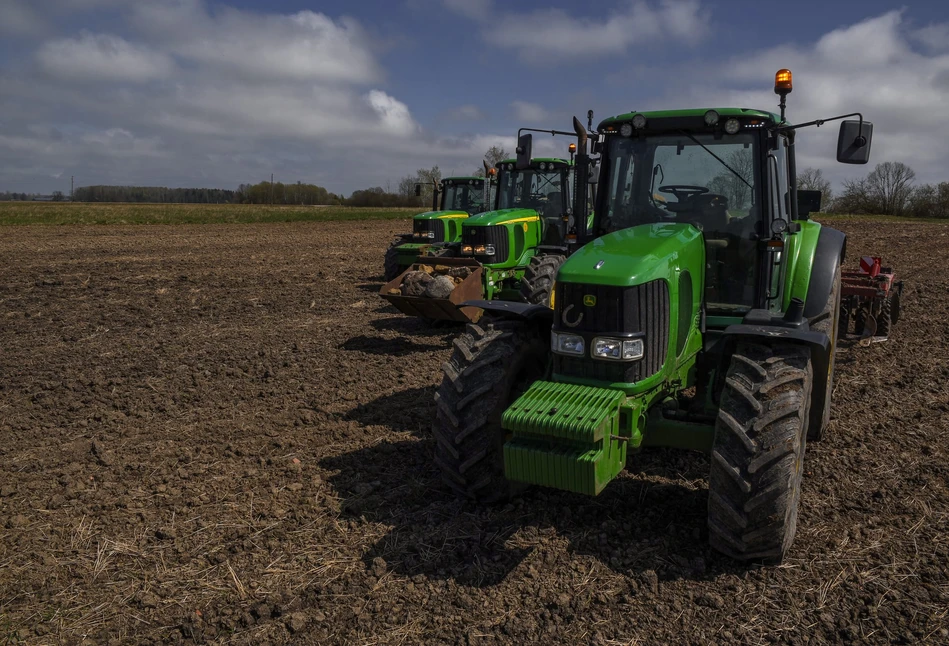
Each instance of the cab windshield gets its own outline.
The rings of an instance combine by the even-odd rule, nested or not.
[[[755,305],[757,234],[761,218],[760,179],[755,162],[758,148],[756,135],[748,133],[716,138],[711,134],[681,134],[658,135],[639,139],[612,136],[608,149],[608,181],[597,216],[596,230],[602,234],[643,224],[677,222],[692,224],[703,233],[706,244],[707,265],[706,298],[710,308],[737,313],[746,311]]]
[[[465,183],[445,185],[442,201],[442,210],[447,211],[464,211],[472,215],[484,211],[483,183],[479,182],[474,184],[470,184],[465,181]]]
[[[527,170],[501,171],[498,182],[498,209],[519,208],[527,208],[535,210],[544,217],[560,217],[569,203],[570,182],[566,178],[567,173],[563,169],[551,171]]]

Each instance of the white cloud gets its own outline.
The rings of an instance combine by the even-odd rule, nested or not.
[[[620,7],[604,18],[576,17],[560,9],[545,9],[527,13],[497,13],[485,24],[483,36],[489,43],[504,48],[517,50],[525,60],[541,62],[555,58],[575,56],[579,53],[594,57],[622,53],[633,46],[673,40],[677,43],[693,44],[699,42],[707,32],[708,19],[698,0],[661,0],[655,5],[642,0],[624,0]]]
[[[916,31],[914,37],[921,43],[930,50],[934,52],[945,52],[949,51],[949,23],[936,23],[927,26]]]
[[[511,103],[516,119],[521,122],[531,123],[531,124],[547,120],[549,116],[547,110],[540,105],[533,103],[520,100],[516,100]]]
[[[321,13],[304,11],[291,15],[261,14],[222,7],[212,15],[201,0],[180,0],[167,3],[140,3],[134,9],[133,20],[144,32],[171,49],[176,55],[199,64],[231,71],[246,78],[269,80],[290,80],[353,83],[368,83],[378,81],[381,73],[372,53],[369,40],[359,24],[347,17],[336,21]]]
[[[915,168],[919,181],[949,181],[949,149],[933,142],[949,140],[949,123],[942,116],[949,99],[949,54],[923,54],[912,47],[916,34],[904,24],[903,11],[893,11],[830,31],[813,43],[787,44],[764,50],[743,53],[714,68],[684,66],[673,71],[687,90],[674,90],[635,106],[639,109],[733,106],[776,110],[777,97],[772,93],[774,71],[787,66],[794,74],[794,90],[788,98],[788,119],[795,123],[860,111],[875,126],[870,167],[882,161],[901,161]],[[840,165],[834,160],[838,122],[831,122],[822,127],[799,130],[798,165],[820,167],[833,179],[866,175],[869,167]]]
[[[391,133],[401,135],[409,135],[419,129],[412,118],[408,108],[405,104],[392,97],[380,90],[372,90],[365,97],[370,106],[375,112],[384,128]]]
[[[169,56],[128,42],[116,36],[83,32],[78,39],[69,38],[46,42],[37,53],[37,59],[41,67],[52,76],[66,80],[85,80],[141,82],[169,76],[175,65]]]

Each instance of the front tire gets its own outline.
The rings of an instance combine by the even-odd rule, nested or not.
[[[509,498],[524,487],[505,479],[503,464],[503,445],[506,440],[505,433],[501,426],[501,417],[507,406],[545,373],[548,344],[534,327],[523,321],[486,319],[468,325],[465,332],[455,339],[452,356],[443,366],[443,380],[435,396],[437,415],[432,429],[436,442],[434,458],[442,473],[444,482],[459,495],[482,502],[493,502]]]
[[[520,284],[520,294],[523,301],[530,304],[541,304],[550,306],[550,296],[558,270],[565,260],[565,255],[541,255],[532,257]]]
[[[384,262],[384,276],[385,282],[389,282],[395,279],[400,273],[398,263],[397,247],[402,243],[402,239],[395,239],[390,245],[385,253]]]
[[[766,344],[755,342],[740,342],[735,349],[726,378],[717,421],[711,459],[708,511],[709,542],[714,549],[740,561],[760,561],[771,564],[781,563],[795,535],[813,377],[809,347],[790,344]]]

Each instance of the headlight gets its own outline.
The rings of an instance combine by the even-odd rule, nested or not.
[[[592,352],[593,357],[598,358],[620,361],[629,361],[643,358],[643,343],[641,339],[621,339],[601,337],[597,337],[593,339]]]
[[[709,110],[705,113],[704,118],[705,124],[709,126],[715,126],[719,121],[720,116],[718,112],[714,110]]]
[[[486,253],[486,249],[485,245],[476,245],[473,250],[474,254],[479,255],[483,255]]]
[[[494,255],[496,252],[494,245],[489,244],[485,246],[485,252],[484,250],[485,255]]]
[[[738,120],[734,118],[729,118],[725,123],[725,132],[730,135],[735,135],[739,130],[740,124]]]
[[[643,129],[646,124],[646,119],[644,115],[640,114],[635,114],[632,120],[632,124],[635,129]]]
[[[554,353],[578,356],[584,355],[584,341],[581,336],[569,334],[559,334],[552,331],[551,342],[551,348]]]
[[[435,237],[435,232],[433,231],[428,231],[422,236],[430,239],[434,239]]]
[[[620,128],[620,134],[624,137],[629,137],[632,135],[633,129],[632,125],[628,123],[623,123]]]
[[[471,254],[473,253],[473,249],[472,245],[463,245],[461,249],[462,254]]]

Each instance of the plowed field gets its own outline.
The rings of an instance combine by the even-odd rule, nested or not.
[[[443,487],[432,461],[433,394],[457,328],[432,326],[400,315],[379,298],[383,250],[404,221],[177,226],[5,227],[0,238],[0,638],[29,643],[614,644],[639,643],[949,643],[949,225],[838,220],[833,224],[849,233],[850,266],[863,253],[880,252],[906,282],[901,320],[887,343],[839,348],[833,429],[826,441],[808,445],[798,536],[787,564],[777,568],[742,567],[707,549],[705,531],[708,461],[702,454],[654,450],[632,458],[629,469],[597,499],[539,489],[506,506],[486,507],[458,501]]]

